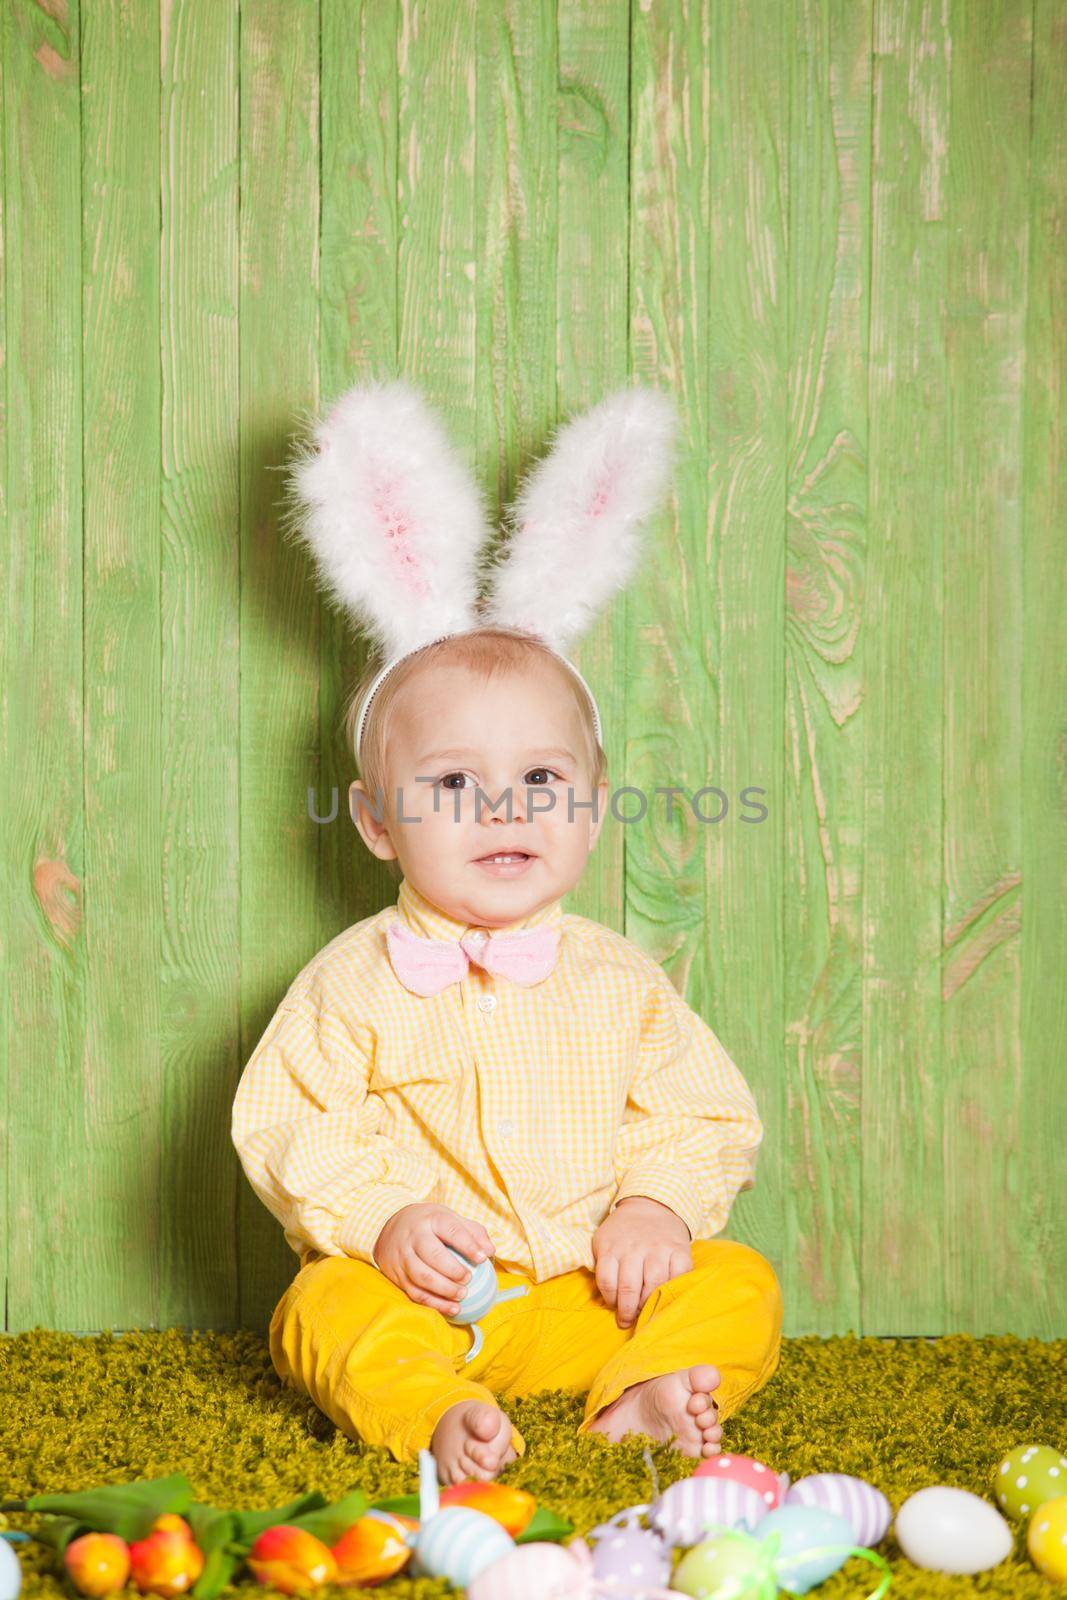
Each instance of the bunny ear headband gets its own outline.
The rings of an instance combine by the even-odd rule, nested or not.
[[[589,697],[598,741],[602,735],[598,709],[590,687],[563,651],[580,639],[609,598],[627,584],[640,555],[640,527],[658,502],[673,461],[676,414],[672,399],[658,391],[637,386],[619,390],[557,430],[547,454],[529,472],[503,519],[511,535],[483,571],[490,583],[484,600],[478,601],[478,563],[492,530],[476,482],[432,409],[412,385],[396,380],[363,382],[348,389],[313,427],[311,445],[298,447],[288,480],[297,506],[296,527],[312,551],[322,589],[346,611],[388,659],[364,695],[356,726],[357,761],[370,703],[385,677],[399,662],[431,642],[483,626],[505,625],[533,633],[566,663]]]

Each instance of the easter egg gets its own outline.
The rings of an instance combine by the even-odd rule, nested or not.
[[[865,1547],[876,1545],[884,1538],[892,1520],[892,1506],[883,1493],[860,1478],[841,1473],[820,1473],[800,1479],[789,1488],[783,1503],[816,1506],[844,1517],[852,1528],[854,1544]]]
[[[465,1588],[488,1566],[513,1550],[514,1542],[499,1522],[479,1511],[463,1506],[452,1506],[438,1512],[421,1525],[415,1543],[415,1554],[411,1567],[412,1574],[445,1577],[456,1587]]]
[[[593,1551],[593,1574],[597,1579],[611,1583],[621,1590],[628,1592],[644,1587],[665,1586],[670,1576],[671,1568],[670,1546],[657,1531],[636,1526],[631,1520],[630,1526],[608,1526],[595,1530],[598,1536]],[[635,1514],[630,1510],[621,1514],[631,1519]]]
[[[1031,1559],[1044,1576],[1058,1583],[1067,1582],[1067,1493],[1045,1502],[1039,1506],[1031,1517],[1027,1533],[1027,1546]]]
[[[0,1539],[0,1600],[14,1600],[19,1595],[22,1584],[22,1571],[21,1564],[10,1543],[5,1539]]]
[[[972,1493],[955,1487],[939,1485],[919,1490],[904,1501],[896,1516],[894,1533],[901,1550],[914,1565],[931,1570],[970,1575],[988,1569],[1006,1558],[1012,1552],[1013,1540],[1009,1526],[994,1506]]]
[[[468,1600],[545,1600],[546,1596],[574,1592],[582,1569],[569,1550],[556,1543],[533,1541],[513,1548],[480,1571],[467,1587]]]
[[[778,1552],[774,1557],[774,1570],[779,1586],[801,1594],[821,1582],[845,1563],[855,1542],[851,1526],[843,1516],[819,1507],[787,1504],[765,1516],[755,1531],[755,1539],[765,1542],[773,1533],[779,1536]]]
[[[994,1491],[999,1507],[1009,1518],[1025,1517],[1045,1501],[1067,1493],[1067,1458],[1054,1448],[1042,1445],[1021,1445],[1012,1449],[1001,1461],[994,1475]]]
[[[754,1540],[744,1532],[724,1530],[696,1545],[681,1558],[671,1577],[671,1588],[699,1600],[714,1596],[714,1600],[759,1600],[767,1588],[762,1576],[765,1566]]]
[[[465,1285],[456,1284],[456,1297],[460,1302],[458,1311],[447,1315],[446,1319],[453,1324],[462,1326],[471,1324],[488,1312],[495,1302],[498,1287],[494,1265],[491,1258],[475,1264],[452,1246],[444,1246],[462,1265],[470,1269],[472,1276]]]
[[[760,1492],[734,1480],[691,1475],[668,1486],[650,1506],[648,1515],[651,1526],[673,1545],[692,1545],[711,1529],[732,1529],[740,1526],[751,1532],[768,1511]]]
[[[701,1461],[693,1472],[692,1477],[703,1477],[726,1478],[744,1484],[760,1493],[768,1509],[775,1509],[790,1486],[790,1478],[788,1473],[775,1474],[768,1466],[752,1457],[728,1452]]]

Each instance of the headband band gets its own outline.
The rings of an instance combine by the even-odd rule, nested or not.
[[[357,721],[354,743],[357,761],[362,762],[362,738],[372,700],[386,677],[402,662],[428,645],[458,635],[455,630],[427,641],[414,649],[393,657],[385,663],[373,680],[363,698]],[[567,658],[550,646],[542,638],[541,642],[559,660],[567,667],[579,682],[587,695],[592,713],[595,738],[602,745],[602,732],[599,710],[591,688],[575,665]]]

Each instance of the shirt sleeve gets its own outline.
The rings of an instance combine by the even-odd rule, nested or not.
[[[377,1266],[372,1250],[385,1223],[404,1206],[431,1199],[437,1175],[414,1154],[377,1129],[385,1108],[367,1093],[374,1048],[373,1031],[320,1006],[314,999],[304,997],[282,1003],[243,1070],[233,1103],[231,1137],[244,1171],[257,1195],[290,1236],[324,1254],[353,1256]]]
[[[752,1092],[711,1028],[683,1000],[662,971],[650,991],[642,1018],[638,1063],[630,1087],[613,1158],[617,1189],[608,1214],[626,1197],[643,1195],[668,1205],[687,1225],[691,1238],[713,1236],[724,1228],[738,1191],[753,1188],[756,1158],[764,1133]]]

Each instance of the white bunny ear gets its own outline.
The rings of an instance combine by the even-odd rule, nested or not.
[[[512,533],[489,567],[490,587],[479,612],[484,623],[519,627],[536,633],[561,653],[582,636],[611,596],[626,585],[640,556],[640,526],[655,507],[673,467],[677,414],[673,399],[658,390],[636,386],[620,389],[558,430],[547,453],[530,472],[504,517]]]
[[[296,508],[284,524],[301,534],[315,557],[321,589],[344,608],[387,657],[402,655],[444,634],[477,627],[478,559],[491,531],[476,481],[421,394],[403,380],[373,380],[351,386],[313,426],[313,444],[297,445],[287,484]]]

